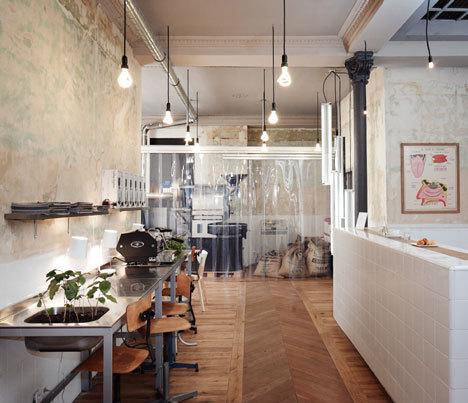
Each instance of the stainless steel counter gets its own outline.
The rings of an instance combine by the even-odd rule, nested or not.
[[[101,336],[103,340],[104,359],[103,384],[103,402],[112,402],[112,355],[113,333],[125,324],[126,306],[154,292],[156,301],[155,310],[157,318],[162,316],[162,283],[170,278],[171,284],[171,291],[175,289],[175,277],[176,271],[190,252],[186,252],[172,264],[159,266],[155,268],[129,268],[122,265],[113,265],[117,273],[109,279],[113,285],[111,294],[117,298],[117,303],[108,302],[105,306],[110,309],[101,318],[93,322],[81,323],[62,323],[46,324],[26,323],[24,320],[45,308],[38,308],[36,298],[30,298],[8,307],[0,311],[0,337],[53,336]],[[162,368],[162,336],[157,336],[155,342],[155,347],[158,359],[156,364],[158,368]],[[57,294],[52,303],[47,304],[48,308],[63,305],[61,296]],[[161,371],[158,371],[156,386],[161,388],[162,382]],[[175,292],[172,292],[171,300],[175,300]]]

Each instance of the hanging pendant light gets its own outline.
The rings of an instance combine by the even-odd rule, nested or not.
[[[430,0],[427,0],[427,10],[426,15],[425,34],[426,44],[428,52],[428,66],[429,70],[434,68],[434,64],[433,60],[429,43],[428,30],[429,20],[430,4]]]
[[[274,39],[275,41],[274,32],[274,25],[272,25],[272,103],[271,112],[268,120],[270,124],[276,124],[278,121],[278,116],[276,111],[275,94],[275,78],[274,67],[275,63],[274,44]]]
[[[262,132],[261,139],[263,143],[265,143],[270,140],[266,129],[265,114],[265,105],[266,101],[265,96],[265,86],[266,88],[265,81],[265,76],[266,72],[264,68],[263,73],[263,87],[262,106]]]
[[[286,0],[283,0],[283,51],[281,69],[281,74],[277,81],[280,85],[285,87],[290,85],[291,83],[291,77],[288,70],[288,59],[286,53],[285,47],[286,29]]]
[[[199,99],[198,94],[198,90],[196,93],[196,130],[195,149],[197,151],[199,151],[200,147],[199,138],[199,116],[198,101]]]
[[[123,46],[124,53],[122,57],[121,72],[118,78],[118,82],[121,88],[129,88],[132,84],[132,78],[129,72],[128,65],[128,59],[126,55],[126,12],[127,8],[126,4],[126,0],[124,0],[124,48]]]
[[[170,93],[170,73],[169,75],[170,67],[170,56],[169,54],[170,50],[169,39],[170,41],[169,30],[169,26],[167,26],[167,100],[165,118],[164,116],[163,123],[164,123],[169,125],[173,123],[173,119],[171,114]]]
[[[189,69],[187,69],[187,93],[186,114],[186,126],[185,145],[187,146],[192,142],[192,138],[190,132],[190,126],[189,121],[190,117],[189,110],[190,94],[189,85]]]

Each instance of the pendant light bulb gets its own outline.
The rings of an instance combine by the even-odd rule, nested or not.
[[[268,141],[269,141],[269,136],[265,128],[264,127],[263,132],[261,138],[262,142],[265,143]]]
[[[433,69],[435,65],[434,64],[432,56],[429,56],[428,59],[428,67],[429,69]]]
[[[195,150],[198,152],[200,148],[200,145],[198,140],[196,141],[194,147],[195,145]]]
[[[291,83],[291,77],[288,70],[288,65],[286,64],[285,66],[284,63],[281,67],[282,72],[280,76],[277,81],[281,86],[286,87],[290,85]]]
[[[319,141],[317,141],[315,148],[316,151],[320,152],[321,150],[321,146]]]
[[[128,59],[126,55],[126,13],[127,9],[126,0],[124,0],[124,29],[123,48],[123,52],[121,68],[121,72],[118,78],[118,83],[121,88],[129,88],[132,84],[132,78],[129,72],[128,65]]]
[[[130,74],[127,66],[122,65],[121,72],[118,78],[118,82],[120,87],[123,88],[129,88],[132,84],[132,78]]]
[[[268,120],[270,124],[276,124],[278,121],[278,116],[276,111],[276,107],[275,103],[272,103],[272,109]]]
[[[164,120],[163,118],[163,123],[164,123],[169,125],[173,123],[173,119],[171,113],[171,107],[170,103],[167,103],[167,105]]]
[[[190,132],[190,127],[191,126],[187,125],[185,139],[186,145],[188,145],[188,143],[192,142],[192,138]]]
[[[267,147],[266,142],[263,142],[262,145],[262,151],[265,152],[267,151]]]

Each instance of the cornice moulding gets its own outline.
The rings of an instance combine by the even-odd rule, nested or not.
[[[350,50],[351,45],[356,37],[361,33],[370,21],[382,4],[384,0],[357,0],[339,32],[338,36],[341,38],[346,51]]]

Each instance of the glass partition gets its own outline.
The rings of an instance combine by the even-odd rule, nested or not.
[[[327,237],[329,217],[329,187],[321,185],[321,160],[312,155],[301,156],[284,154],[258,156],[243,153],[150,153],[149,209],[146,223],[150,227],[167,227],[172,229],[174,234],[185,238],[187,243],[208,251],[208,258],[205,270],[225,274],[243,270],[250,275],[262,275],[272,277],[301,277],[323,274],[323,270],[309,270],[306,266],[311,247],[317,258],[316,248],[327,248]],[[311,266],[313,258],[309,257]]]

